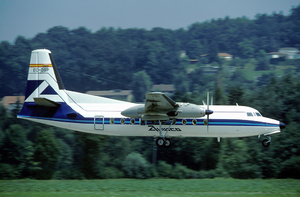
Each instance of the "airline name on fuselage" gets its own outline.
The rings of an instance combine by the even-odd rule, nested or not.
[[[155,131],[159,132],[159,128],[157,128],[153,126],[147,126],[150,127],[148,131]],[[170,128],[169,131],[177,132],[181,132],[182,130],[179,128]],[[168,128],[162,128],[162,131],[168,131]]]

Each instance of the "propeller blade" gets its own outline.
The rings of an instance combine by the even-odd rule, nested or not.
[[[207,92],[207,112],[208,110],[207,117],[207,132],[209,132],[209,92]]]

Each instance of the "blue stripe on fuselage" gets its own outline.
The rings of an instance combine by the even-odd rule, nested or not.
[[[85,124],[94,124],[94,117],[85,118],[81,114],[77,113],[67,104],[63,102],[58,104],[62,105],[51,113],[46,113],[49,108],[45,107],[38,106],[33,102],[25,102],[21,111],[18,115],[19,117],[41,119],[53,121],[69,122]],[[210,119],[209,124],[211,126],[260,126],[275,127],[280,126],[276,124],[271,124],[266,122],[250,120],[232,119]],[[128,125],[132,125],[131,118],[124,118],[104,117],[104,124]],[[197,119],[186,119],[186,125],[193,126],[203,126],[205,118],[201,118]],[[146,124],[143,122],[140,123],[140,119],[134,119],[133,125]],[[177,119],[175,125],[183,125],[183,119]],[[159,125],[159,122],[156,120],[154,124],[150,121],[151,122],[147,121],[147,125],[151,124],[152,125]],[[66,115],[72,113],[76,113],[78,115],[75,117],[69,117]],[[172,121],[167,121],[165,125],[169,125]],[[47,117],[43,116],[43,114],[47,114]],[[196,125],[195,122],[193,124],[193,120],[196,120]],[[121,122],[122,118],[124,123]],[[103,125],[103,122],[99,123]]]

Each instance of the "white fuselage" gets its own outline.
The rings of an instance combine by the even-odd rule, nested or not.
[[[73,118],[68,119],[50,118],[19,117],[54,126],[72,130],[103,135],[122,136],[159,136],[159,130],[160,126],[158,121],[143,121],[140,119],[132,119],[121,115],[122,111],[137,104],[122,102],[115,102],[110,103],[109,99],[102,99],[109,102],[102,103],[80,103],[75,101],[68,104],[70,107],[83,116],[81,119]],[[260,135],[280,131],[279,125],[279,121],[256,115],[260,113],[253,108],[241,106],[228,106],[214,105],[209,107],[213,112],[209,118],[209,126],[205,125],[204,122],[207,118],[206,116],[199,118],[185,118],[177,119],[175,124],[171,126],[167,135],[168,136],[203,137],[240,137]],[[162,131],[165,133],[168,129],[172,121],[170,120],[161,125]],[[75,99],[78,93],[64,90],[66,94]]]

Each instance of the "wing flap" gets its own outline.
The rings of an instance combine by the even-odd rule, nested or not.
[[[158,92],[154,92],[146,94],[145,113],[162,112],[160,111],[164,112],[169,110],[173,110],[173,109],[178,107],[178,104],[166,95],[164,93]]]

